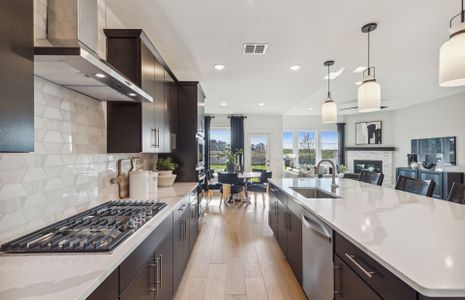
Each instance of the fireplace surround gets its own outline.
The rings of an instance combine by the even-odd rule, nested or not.
[[[381,160],[354,160],[354,173],[361,173],[362,170],[366,170],[375,173],[383,173],[383,161]]]

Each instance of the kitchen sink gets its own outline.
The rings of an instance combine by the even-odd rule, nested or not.
[[[314,199],[315,198],[339,198],[339,197],[331,195],[332,194],[327,193],[315,188],[295,187],[291,187],[289,188],[298,193],[302,196],[306,198]]]

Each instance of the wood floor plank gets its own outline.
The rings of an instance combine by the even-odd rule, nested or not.
[[[246,295],[247,299],[254,300],[264,300],[269,299],[267,295],[267,294],[263,280],[263,278],[259,277],[250,277],[246,278],[246,289],[247,293]]]
[[[175,298],[176,300],[203,299],[255,299],[306,299],[303,292],[267,223],[267,210],[259,196],[256,204],[253,199],[251,204],[222,205],[219,207],[218,197],[212,198],[200,223],[200,232]]]

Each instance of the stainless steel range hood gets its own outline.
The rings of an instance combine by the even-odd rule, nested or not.
[[[47,39],[36,42],[34,64],[36,75],[50,81],[98,100],[111,101],[146,101],[153,102],[153,97],[144,91],[97,55],[98,43],[98,9],[97,0],[48,0],[47,7]]]

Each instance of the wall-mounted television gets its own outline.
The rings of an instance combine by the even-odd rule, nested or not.
[[[456,137],[455,136],[451,137],[440,137],[434,138],[412,139],[411,142],[411,152],[417,155],[419,163],[426,160],[431,163],[437,163],[441,160],[444,165],[456,165]]]

